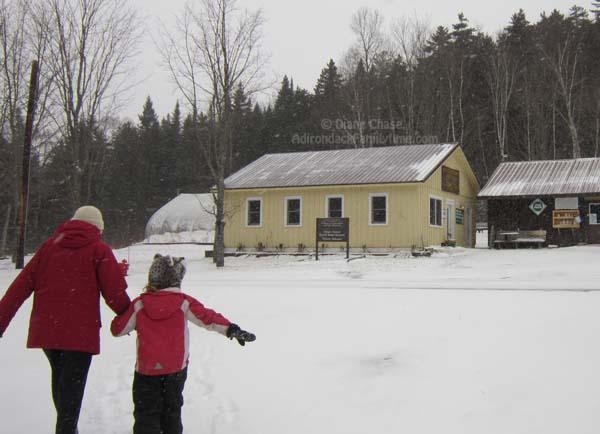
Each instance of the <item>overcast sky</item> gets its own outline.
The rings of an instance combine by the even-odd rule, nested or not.
[[[495,1],[469,0],[465,1],[413,0],[311,0],[292,1],[285,0],[239,0],[238,5],[252,10],[262,8],[266,22],[264,29],[264,48],[270,55],[269,71],[279,82],[285,73],[292,77],[297,85],[312,91],[321,70],[331,57],[338,64],[354,39],[349,27],[352,14],[360,7],[367,6],[381,11],[387,24],[404,15],[426,17],[433,28],[439,25],[450,26],[457,21],[457,14],[462,11],[473,25],[488,33],[495,33],[506,26],[512,14],[520,8],[524,9],[530,21],[536,21],[542,11],[550,11],[555,8],[565,12],[574,4],[573,0],[511,0]],[[151,35],[156,33],[161,20],[168,25],[174,20],[174,15],[182,10],[186,0],[133,0],[134,5],[144,17],[145,37],[135,71],[136,85],[125,105],[123,115],[136,120],[147,94],[151,96],[160,117],[171,111],[179,97],[167,74],[160,64],[160,55],[153,42]],[[589,9],[592,0],[581,0],[578,4]]]

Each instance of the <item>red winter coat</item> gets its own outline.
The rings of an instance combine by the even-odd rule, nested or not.
[[[122,336],[134,330],[137,330],[137,356],[136,371],[144,375],[164,375],[181,371],[187,366],[189,355],[189,333],[187,325],[188,320],[197,325],[225,335],[230,323],[226,318],[212,310],[204,307],[199,301],[181,292],[179,288],[168,288],[155,292],[148,292],[133,300],[127,312],[115,318],[111,325],[111,332],[116,336]]]
[[[110,247],[101,241],[101,233],[94,225],[78,220],[70,220],[61,225],[56,231],[42,246],[13,282],[0,302],[0,335],[4,332],[20,306],[33,292],[34,296],[29,328],[27,347],[79,351],[98,354],[100,350],[100,293],[111,309],[118,314],[124,312],[131,302],[126,292],[127,285]]]

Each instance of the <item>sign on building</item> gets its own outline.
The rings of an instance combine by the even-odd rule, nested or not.
[[[456,210],[456,224],[464,225],[464,209],[458,208]]]
[[[539,197],[532,202],[531,203],[529,207],[533,213],[537,215],[538,217],[547,207],[547,206]]]
[[[555,198],[555,206],[554,208],[558,210],[578,210],[579,208],[579,201],[578,197],[563,197],[561,198]]]
[[[580,219],[579,210],[553,210],[553,228],[558,229],[565,229],[569,228],[571,229],[575,229],[580,227]]]
[[[318,256],[319,242],[346,242],[346,248],[347,258],[349,258],[349,218],[316,218],[316,260],[318,260]]]
[[[460,171],[444,166],[442,166],[442,190],[448,192],[456,194],[460,194]]]

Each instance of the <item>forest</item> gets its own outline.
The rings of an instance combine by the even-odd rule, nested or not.
[[[349,24],[355,38],[341,59],[323,59],[323,69],[315,72],[315,87],[306,90],[294,84],[292,69],[275,84],[258,80],[266,67],[260,59],[262,11],[251,12],[236,17],[249,25],[249,44],[234,52],[254,67],[213,81],[190,73],[183,56],[165,56],[165,62],[182,94],[180,101],[169,114],[155,112],[151,89],[136,121],[123,121],[117,101],[142,32],[137,11],[110,0],[50,0],[42,4],[24,0],[0,2],[0,92],[0,256],[12,253],[16,241],[25,117],[31,58],[40,59],[40,74],[31,161],[27,223],[27,250],[32,251],[80,204],[94,204],[103,211],[106,224],[105,239],[117,247],[143,240],[145,224],[152,213],[179,193],[201,193],[221,184],[223,178],[266,153],[303,151],[442,142],[460,142],[482,186],[501,161],[600,157],[600,1],[530,17],[521,10],[515,11],[499,34],[489,34],[471,25],[468,16],[461,12],[451,27],[433,25],[418,16],[392,17],[369,7],[355,11]],[[199,33],[205,43],[211,35],[201,34],[207,23],[225,29],[225,14],[237,12],[226,7],[216,10],[205,0],[199,9],[188,7],[180,13],[179,29],[165,29],[163,42],[177,48],[185,37]],[[257,92],[271,86],[278,92],[272,101],[261,101]],[[208,43],[198,45],[197,57],[210,59]],[[197,64],[201,70],[215,72],[205,62]],[[205,90],[210,98],[197,96]],[[231,0],[214,2],[226,6]]]

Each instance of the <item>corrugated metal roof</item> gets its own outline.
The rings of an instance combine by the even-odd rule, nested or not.
[[[600,158],[585,158],[581,159],[540,161],[514,162],[501,163],[479,194],[481,198],[525,196],[560,195],[600,193]]]
[[[293,153],[267,154],[225,179],[225,189],[266,188],[302,186],[396,183],[422,182],[427,179],[431,174],[450,154],[459,145],[453,144],[433,144],[429,145],[412,145],[377,148],[369,148]]]

